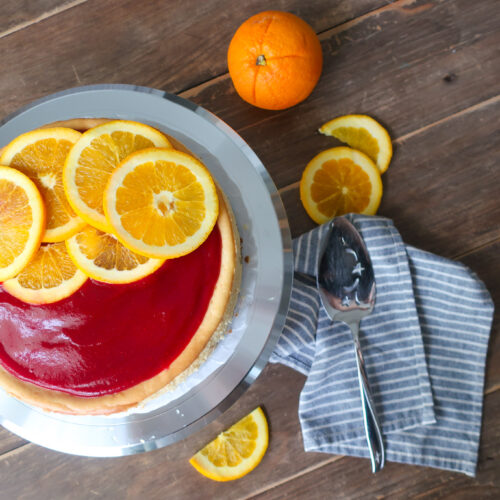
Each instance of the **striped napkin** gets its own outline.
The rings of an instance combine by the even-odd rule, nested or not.
[[[383,431],[387,460],[435,467],[475,475],[480,437],[486,355],[493,314],[493,303],[482,282],[465,266],[404,244],[390,219],[349,214],[348,218],[360,232],[370,253],[376,281],[376,302],[373,313],[361,321],[360,339],[371,389]],[[349,328],[341,322],[333,323],[322,306],[315,282],[320,239],[328,228],[324,224],[293,241],[295,274],[290,307],[284,329],[270,360],[284,364],[308,376],[299,400],[299,413],[305,450],[364,457],[369,457],[364,428],[354,349]]]

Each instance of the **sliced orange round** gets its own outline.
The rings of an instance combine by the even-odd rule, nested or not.
[[[67,251],[76,266],[88,276],[98,281],[109,283],[130,283],[141,279],[157,270],[164,263],[164,259],[152,259],[133,252],[120,243],[114,235],[103,232],[91,226],[86,226],[83,230],[66,241]]]
[[[17,170],[8,167],[0,166],[0,282],[4,281],[15,276],[27,265],[38,249],[45,230],[45,208],[40,194],[34,183],[25,175]]]
[[[268,426],[264,411],[259,407],[222,433],[214,440],[193,456],[190,460],[191,465],[197,469],[200,473],[209,478],[218,481],[227,481],[237,479],[251,472],[261,461],[268,447]]]
[[[104,211],[114,233],[122,243],[136,253],[155,258],[174,258],[191,252],[201,245],[209,235],[217,221],[219,206],[216,188],[209,172],[204,165],[191,155],[171,149],[151,148],[130,155],[119,165],[110,178],[104,197]]]
[[[32,304],[46,304],[56,302],[68,297],[78,290],[88,278],[82,271],[78,269],[68,255],[64,242],[43,244],[28,265],[15,277],[4,282],[3,287],[7,292],[24,302]]]
[[[34,130],[20,135],[5,147],[0,158],[0,163],[14,168],[26,174],[35,184],[40,192],[45,203],[47,215],[46,228],[43,238],[43,242],[51,242],[62,241],[79,231],[86,224],[74,212],[68,202],[64,193],[62,176],[64,163],[67,155],[72,146],[77,142],[81,134],[73,129],[61,127]]]
[[[84,132],[77,144],[73,147],[67,158],[64,170],[64,188],[68,199],[75,212],[89,224],[111,234],[112,230],[104,215],[103,208],[103,193],[111,174],[119,163],[130,154],[139,150],[152,147],[161,147],[170,148],[171,144],[164,134],[147,125],[132,121],[114,120],[97,126]]]
[[[321,152],[309,162],[304,171],[300,183],[300,197],[303,205],[309,216],[318,224],[324,223],[334,217],[351,212],[370,215],[375,214],[380,203],[383,189],[379,171],[371,159],[363,153],[347,147],[337,147]]]
[[[391,139],[386,129],[369,115],[347,115],[336,118],[322,125],[319,130],[323,134],[335,137],[348,145],[352,148],[361,151],[371,158],[376,164],[382,174],[386,171],[392,157],[392,144]]]

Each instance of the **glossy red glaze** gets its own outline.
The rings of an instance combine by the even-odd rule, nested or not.
[[[204,317],[219,275],[221,254],[221,241],[220,232],[217,226],[203,245],[193,252],[183,257],[167,261],[158,271],[138,282],[125,285],[107,285],[89,280],[80,290],[67,299],[53,304],[34,306],[21,302],[0,289],[0,362],[4,368],[21,379],[43,387],[81,396],[97,396],[122,391],[154,376],[171,364],[188,344]]]

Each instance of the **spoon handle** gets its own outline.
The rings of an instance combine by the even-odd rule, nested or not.
[[[371,394],[365,369],[359,338],[359,322],[348,324],[352,331],[355,347],[356,357],[361,398],[366,436],[370,453],[373,474],[385,466],[385,450],[382,437],[381,428],[376,412],[374,403]]]

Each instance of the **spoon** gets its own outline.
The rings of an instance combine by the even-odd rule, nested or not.
[[[375,282],[374,273],[368,253],[360,235],[351,223],[344,217],[336,217],[331,221],[329,229],[322,239],[318,261],[317,284],[323,305],[332,321],[338,320],[347,324],[351,330],[355,348],[356,357],[365,431],[371,458],[372,472],[376,472],[384,466],[385,460],[385,453],[380,424],[376,413],[367,378],[359,338],[359,324],[361,319],[372,312],[375,301]]]

